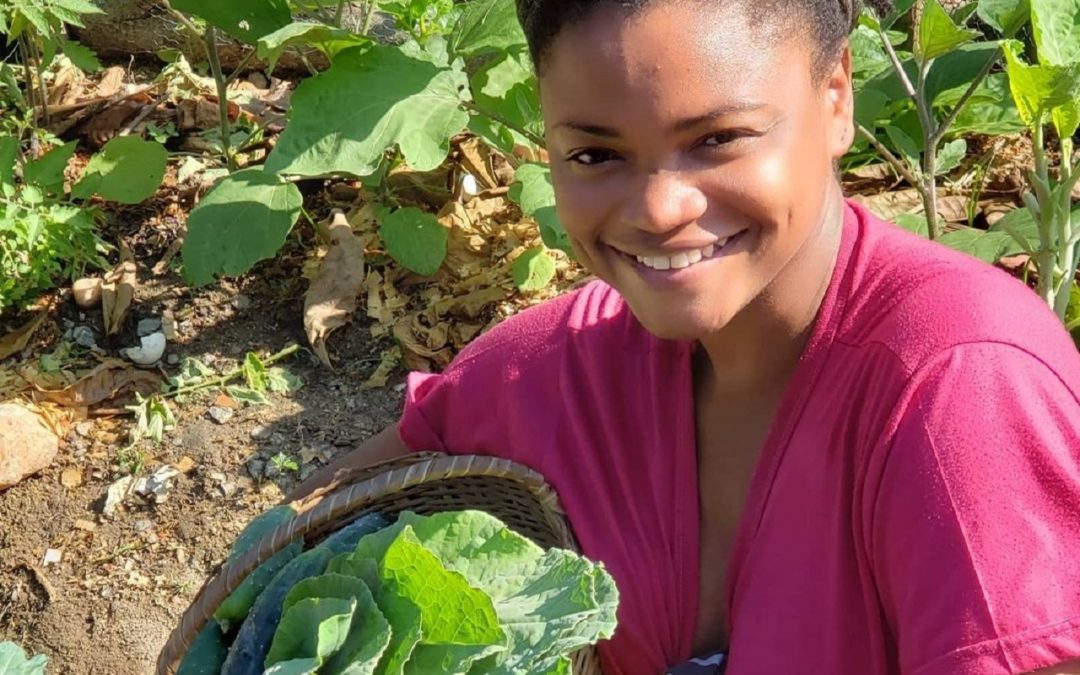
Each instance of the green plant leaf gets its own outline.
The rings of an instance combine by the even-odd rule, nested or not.
[[[870,129],[874,129],[878,120],[884,111],[889,99],[880,91],[868,88],[863,88],[855,93],[855,102],[854,117],[856,122]]]
[[[226,393],[234,400],[252,405],[269,405],[270,402],[263,391],[261,391],[248,387],[230,386],[226,386]]]
[[[283,182],[279,177],[254,167],[232,174],[218,183],[189,215],[187,235],[182,250],[185,277],[191,284],[202,285],[212,282],[215,274],[234,275],[245,273],[257,262],[274,256],[301,213],[303,197],[296,185]]]
[[[1016,41],[1006,41],[1004,48],[1011,92],[1021,117],[1029,127],[1043,124],[1045,113],[1061,106],[1074,106],[1080,94],[1080,63],[1069,66],[1041,65],[1035,66],[1026,64],[1021,57],[1022,45]]]
[[[1008,233],[1022,250],[1036,250],[1040,247],[1038,226],[1029,209],[1023,207],[1012,210],[992,225],[990,231],[1004,232]]]
[[[877,17],[875,12],[871,12],[875,19],[880,21],[881,28],[889,28],[902,17],[910,12],[912,8],[915,4],[915,0],[895,0],[888,6],[891,10],[888,14],[882,17]]]
[[[315,675],[319,670],[320,662],[316,659],[309,658],[305,659],[296,659],[280,662],[273,665],[264,671],[263,675]]]
[[[891,67],[890,60],[882,46],[880,36],[873,30],[867,26],[859,24],[849,37],[852,54],[852,70],[856,81],[862,81]]]
[[[8,641],[0,643],[0,673],[7,675],[45,675],[46,657],[42,655],[37,655],[32,658],[28,658],[22,648],[16,643]]]
[[[283,367],[273,367],[266,370],[266,385],[270,391],[278,393],[292,393],[297,391],[302,388],[304,383],[302,379]]]
[[[1031,21],[1040,64],[1060,66],[1069,66],[1080,62],[1080,0],[1031,0]]]
[[[537,83],[526,52],[512,51],[477,71],[471,78],[472,89],[477,107],[486,112],[493,113],[539,136],[543,136],[543,127]],[[508,154],[513,153],[516,145],[533,146],[534,142],[519,132],[483,114],[477,114],[470,121],[470,129],[495,147]]]
[[[942,145],[938,150],[936,173],[938,175],[945,175],[960,165],[967,153],[967,143],[965,139],[959,138]]]
[[[54,148],[38,159],[25,164],[23,172],[24,181],[29,184],[37,186],[47,192],[59,192],[62,188],[66,168],[77,147],[77,141],[73,141]]]
[[[391,257],[406,268],[418,274],[429,276],[436,273],[446,257],[448,234],[446,228],[440,224],[435,216],[416,208],[410,207],[380,214],[380,223],[379,233]]]
[[[64,53],[71,61],[73,65],[81,70],[92,73],[102,70],[102,65],[98,59],[94,51],[75,41],[68,40],[64,42],[62,48]]]
[[[514,282],[518,289],[526,292],[542,290],[547,287],[555,276],[556,272],[555,262],[544,247],[535,247],[526,251],[517,257],[513,263],[512,272]]]
[[[515,174],[516,182],[510,187],[509,198],[520,206],[525,215],[532,217],[538,224],[544,244],[550,248],[562,250],[572,256],[573,254],[569,238],[558,219],[555,206],[555,196],[550,174],[550,168],[544,165],[527,163],[520,165]]]
[[[19,139],[13,136],[0,136],[0,187],[14,187],[14,174],[17,163],[19,150]]]
[[[173,0],[169,2],[174,9],[197,16],[231,36],[254,46],[260,38],[288,25],[291,21],[291,13],[286,0]]]
[[[986,262],[995,263],[1003,257],[1021,252],[1019,244],[1005,232],[988,231],[972,228],[965,228],[943,234],[937,241],[942,244],[959,251],[965,252]]]
[[[896,216],[893,220],[893,222],[904,229],[916,234],[926,237],[929,235],[929,227],[925,215],[908,213],[903,213]]]
[[[115,138],[108,142],[103,149],[92,157],[85,170],[81,179],[72,190],[72,197],[84,199],[96,193],[105,199],[125,204],[137,204],[152,196],[160,185],[165,173],[168,156],[166,149],[159,143],[129,136]]]
[[[886,134],[894,147],[908,164],[913,168],[918,168],[920,164],[921,151],[916,142],[911,136],[897,126],[890,125],[885,128]]]
[[[271,70],[281,55],[287,48],[295,46],[310,46],[318,48],[332,61],[337,54],[349,48],[370,43],[369,39],[344,29],[320,23],[294,22],[260,38],[258,42],[258,57],[268,60]]]
[[[366,175],[375,171],[386,149],[396,144],[411,167],[420,171],[432,170],[440,165],[448,154],[450,138],[466,126],[469,116],[460,106],[467,95],[467,83],[464,72],[455,68],[441,68],[430,62],[406,56],[398,47],[380,46],[353,48],[340,53],[330,70],[302,82],[293,96],[290,122],[267,161],[267,171],[304,175],[322,175],[336,173]]]
[[[58,10],[66,10],[67,12],[79,15],[86,15],[105,14],[104,10],[99,7],[90,0],[50,0],[50,7],[54,12]]]
[[[494,52],[503,52],[513,47],[525,45],[525,37],[518,21],[514,0],[473,0],[466,4],[462,13],[449,37],[448,47],[451,54],[467,57]]]
[[[320,598],[301,599],[283,613],[263,666],[270,667],[280,662],[301,659],[312,659],[320,666],[343,645],[346,640],[357,604],[356,599]]]
[[[14,5],[17,12],[15,15],[17,20],[20,15],[26,20],[41,37],[45,38],[49,37],[52,33],[47,14],[43,10],[41,2],[35,2],[32,0],[15,0]]]
[[[1029,0],[979,0],[976,11],[979,18],[1005,37],[1013,37],[1028,21],[1031,13]]]
[[[980,35],[978,31],[959,27],[936,0],[926,0],[922,10],[918,26],[917,37],[914,45],[916,59],[923,63],[941,56],[974,39]]]

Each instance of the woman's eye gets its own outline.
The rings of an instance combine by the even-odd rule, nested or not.
[[[615,153],[600,149],[584,149],[570,153],[567,157],[567,161],[573,162],[585,166],[595,166],[611,160],[615,158]]]
[[[726,145],[736,140],[742,135],[737,132],[731,131],[712,134],[706,137],[701,141],[701,145],[708,147],[718,147]]]

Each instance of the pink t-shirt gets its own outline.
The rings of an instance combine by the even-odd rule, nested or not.
[[[726,594],[732,629],[728,675],[819,673],[826,675],[988,675],[1026,672],[1080,656],[1080,356],[1057,319],[1028,288],[999,270],[883,223],[855,204],[849,204],[836,272],[757,465],[730,564]],[[618,631],[600,650],[606,675],[657,675],[692,656],[700,573],[698,494],[689,343],[661,340],[646,332],[614,289],[596,282],[514,316],[477,339],[440,375],[411,373],[400,435],[411,449],[506,456],[542,472],[558,492],[586,555],[605,562],[621,591]]]

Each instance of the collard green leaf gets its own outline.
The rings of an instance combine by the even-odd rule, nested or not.
[[[202,285],[212,282],[215,274],[232,275],[245,273],[257,262],[274,256],[298,218],[302,207],[302,196],[297,186],[283,181],[277,176],[257,168],[240,171],[225,178],[212,189],[189,215],[188,232],[182,250],[185,277],[191,284]]]
[[[1045,114],[1061,106],[1074,106],[1080,94],[1080,63],[1069,66],[1043,65],[1033,66],[1025,63],[1020,54],[1022,47],[1017,41],[1009,41],[1004,44],[1004,49],[1011,92],[1021,117],[1030,128],[1043,123]]]
[[[114,138],[107,143],[102,150],[92,157],[79,182],[72,190],[72,197],[84,199],[96,193],[105,199],[125,204],[137,204],[152,196],[160,185],[165,173],[168,156],[166,149],[159,143],[130,136]]]
[[[211,620],[198,635],[184,656],[176,675],[219,675],[221,668],[227,657],[228,645],[218,623]]]
[[[263,675],[315,675],[319,670],[320,665],[317,659],[309,658],[278,662],[264,671]]]
[[[73,141],[61,146],[55,147],[38,159],[24,164],[23,177],[26,183],[37,186],[47,192],[58,192],[62,189],[66,167],[76,149],[77,141]]]
[[[448,233],[445,227],[440,224],[435,216],[416,208],[409,207],[381,214],[379,233],[390,255],[399,263],[413,272],[427,276],[435,274],[446,257]]]
[[[976,11],[980,19],[992,27],[1005,37],[1012,37],[1028,22],[1031,11],[1029,0],[979,0]]]
[[[921,13],[914,47],[916,59],[923,63],[948,53],[979,36],[979,31],[959,27],[941,6],[937,0],[926,0]]]
[[[440,67],[431,62],[407,56],[399,47],[380,46],[353,48],[340,53],[330,69],[303,82],[293,96],[290,122],[267,161],[267,171],[311,176],[338,173],[365,175],[375,171],[386,149],[396,144],[411,167],[421,171],[432,170],[441,164],[449,150],[449,139],[468,124],[468,115],[460,106],[467,96],[467,82],[464,72],[455,67]]]
[[[513,280],[518,289],[525,292],[542,290],[547,287],[555,276],[556,272],[555,262],[544,247],[534,247],[524,252],[514,261],[512,269]]]
[[[295,603],[294,592],[298,597],[302,592],[295,589],[304,586],[303,594],[309,597],[334,597],[354,599],[357,603],[349,633],[341,647],[326,663],[321,670],[321,675],[373,675],[382,656],[390,643],[391,635],[390,625],[378,607],[368,586],[360,578],[337,574],[328,574],[299,583],[286,599],[286,607]]]
[[[312,659],[320,666],[335,653],[346,640],[357,604],[356,599],[326,598],[313,597],[300,600],[284,610],[264,665],[268,668],[279,662],[301,659]]]
[[[1004,232],[986,231],[973,228],[966,228],[946,233],[938,238],[938,242],[956,250],[964,252],[990,263],[996,262],[1005,256],[1021,252],[1019,245],[1011,236]]]
[[[39,655],[29,658],[20,646],[13,642],[0,642],[0,673],[7,675],[45,675],[45,667],[48,659],[43,655]]]
[[[331,60],[339,53],[349,48],[370,43],[368,38],[344,29],[321,23],[294,22],[258,39],[258,54],[260,58],[267,59],[272,69],[285,49],[294,46],[311,46],[317,48]]]
[[[1031,18],[1034,36],[1040,63],[1046,65],[1069,66],[1080,62],[1080,0],[1031,0]]]
[[[516,172],[516,182],[510,187],[509,198],[520,206],[523,212],[534,219],[539,226],[544,244],[550,248],[559,249],[573,256],[569,238],[558,219],[556,212],[554,191],[548,166],[527,163],[520,166]]]
[[[102,70],[102,65],[98,59],[94,51],[75,41],[68,40],[64,42],[62,48],[64,53],[70,60],[74,66],[83,71],[93,73]]]
[[[291,12],[286,0],[229,0],[225,2],[221,0],[169,0],[172,8],[202,18],[212,25],[235,38],[252,45],[256,44],[258,39],[291,23]]]
[[[525,45],[525,37],[518,21],[515,2],[511,0],[473,0],[466,4],[450,36],[448,46],[451,53],[460,56],[468,57],[494,52],[502,52],[511,48]]]

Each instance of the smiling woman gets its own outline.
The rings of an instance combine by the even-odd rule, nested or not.
[[[841,0],[519,0],[519,12],[537,68],[559,215],[579,260],[600,280],[517,315],[474,341],[443,374],[411,374],[401,424],[350,460],[353,464],[410,450],[500,455],[542,472],[559,493],[585,554],[606,564],[620,588],[619,628],[600,649],[606,675],[718,672],[739,675],[785,672],[833,675],[982,675],[1073,672],[1080,653],[1080,356],[1058,320],[1032,292],[1003,272],[888,225],[844,198],[833,166],[853,141],[851,67],[845,39],[859,8]]]

